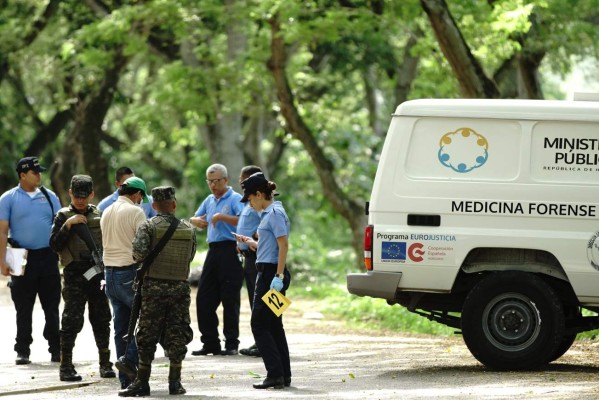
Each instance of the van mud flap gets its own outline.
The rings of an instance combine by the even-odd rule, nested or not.
[[[351,273],[347,275],[347,287],[349,293],[360,296],[366,296],[385,299],[389,301],[395,301],[395,294],[402,276],[402,273],[392,272],[379,272],[369,271],[366,273]]]

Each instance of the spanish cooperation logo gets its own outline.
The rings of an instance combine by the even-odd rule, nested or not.
[[[486,138],[470,128],[460,128],[455,131],[447,133],[440,138],[439,146],[438,157],[441,164],[459,173],[467,173],[485,164],[488,158],[488,143]]]

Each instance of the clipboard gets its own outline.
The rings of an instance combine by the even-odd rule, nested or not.
[[[284,311],[288,308],[291,303],[291,301],[282,294],[274,289],[270,289],[262,298],[262,300],[271,310],[277,317],[280,317]]]
[[[5,261],[9,266],[11,275],[16,276],[20,276],[24,275],[25,271],[25,267],[27,263],[27,249],[20,248],[6,247],[6,256]]]

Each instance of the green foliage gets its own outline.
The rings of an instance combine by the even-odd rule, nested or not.
[[[240,0],[227,4],[217,0],[104,1],[105,12],[78,0],[61,1],[57,11],[32,43],[24,43],[48,2],[21,0],[6,3],[0,10],[0,137],[5,144],[0,151],[4,182],[13,180],[12,165],[58,112],[87,104],[105,81],[107,71],[122,54],[126,64],[120,73],[107,115],[96,128],[101,149],[98,159],[106,159],[111,175],[116,167],[127,164],[153,185],[174,184],[180,188],[180,215],[190,215],[209,191],[204,182],[204,170],[212,161],[211,136],[226,116],[242,116],[242,138],[227,138],[241,145],[255,132],[260,146],[258,160],[243,152],[245,163],[263,162],[275,147],[275,139],[283,138],[287,150],[270,172],[276,178],[292,220],[292,240],[298,252],[290,256],[300,279],[338,279],[354,262],[348,225],[328,203],[312,159],[291,133],[281,113],[269,66],[272,17],[279,15],[288,52],[286,72],[298,110],[332,167],[336,181],[349,198],[360,204],[368,199],[383,139],[371,124],[380,120],[385,125],[396,106],[396,92],[408,37],[418,38],[410,55],[419,58],[417,76],[410,83],[409,97],[459,97],[458,83],[438,45],[418,0],[372,2],[365,0],[342,2],[323,0]],[[597,61],[595,16],[599,7],[599,0],[576,2],[572,0],[502,0],[490,2],[447,2],[464,38],[490,77],[511,57],[526,49],[546,51],[541,73],[565,73],[581,56]],[[64,129],[43,150],[51,163],[65,146],[81,139],[70,136],[76,121],[74,112]],[[546,82],[548,96],[560,96],[558,89]],[[320,265],[326,266],[326,272],[311,273]],[[527,35],[534,26],[537,34]]]

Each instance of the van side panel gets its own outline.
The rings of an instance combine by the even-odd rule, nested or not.
[[[402,290],[433,292],[449,292],[468,253],[474,248],[509,248],[542,250],[553,254],[562,266],[578,298],[589,303],[599,303],[599,246],[596,242],[599,229],[599,123],[592,121],[548,121],[478,118],[451,116],[395,116],[391,123],[375,180],[370,203],[369,224],[374,225],[373,270],[403,273],[398,287]]]

